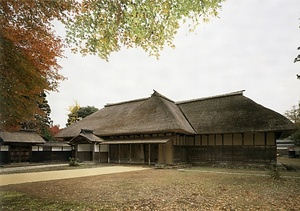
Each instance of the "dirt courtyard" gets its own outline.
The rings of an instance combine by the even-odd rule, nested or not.
[[[11,185],[1,187],[1,197],[3,200],[1,206],[2,210],[14,210],[18,209],[29,210],[138,210],[300,210],[300,178],[284,178],[279,180],[275,180],[268,176],[256,176],[237,174],[222,174],[215,172],[186,171],[176,170],[150,169],[148,170],[77,178]]]

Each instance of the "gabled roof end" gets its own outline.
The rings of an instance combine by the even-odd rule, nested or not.
[[[80,133],[87,134],[85,133],[89,133],[93,134],[93,130],[87,129],[81,129]]]
[[[152,91],[154,91],[152,95],[151,96],[151,97],[154,96],[160,97],[171,102],[176,103],[174,101],[159,93],[155,90]]]

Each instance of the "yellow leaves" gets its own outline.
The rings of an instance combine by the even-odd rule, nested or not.
[[[107,60],[111,52],[120,50],[120,46],[124,46],[128,48],[135,47],[140,47],[150,54],[158,57],[160,51],[167,45],[174,47],[172,41],[179,27],[179,22],[183,19],[188,19],[192,20],[195,26],[199,23],[199,18],[202,14],[205,21],[209,19],[207,17],[217,15],[216,11],[220,7],[219,3],[223,0],[178,0],[172,1],[168,0],[162,1],[153,0],[135,1],[108,1],[92,0],[87,7],[85,0],[82,4],[81,11],[75,17],[73,21],[67,24],[67,37],[69,44],[71,44],[81,52],[86,53],[98,54],[102,58]],[[97,33],[97,40],[93,40],[94,33]],[[109,34],[109,42],[105,35]]]
[[[80,108],[80,106],[77,100],[75,100],[73,105],[69,106],[67,110],[72,113],[74,113],[78,112],[78,111]]]

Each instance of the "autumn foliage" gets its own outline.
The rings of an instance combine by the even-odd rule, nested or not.
[[[58,20],[66,26],[66,42],[73,51],[83,54],[97,54],[100,58],[108,60],[109,55],[124,46],[128,48],[139,47],[151,55],[159,56],[159,52],[167,45],[174,47],[172,41],[181,23],[189,20],[193,23],[192,28],[212,16],[216,16],[223,0],[139,0],[135,1],[115,0],[103,1],[98,0],[0,0],[0,98],[0,130],[13,130],[18,128],[22,123],[35,120],[37,116],[43,115],[43,111],[38,106],[44,100],[40,96],[48,91],[57,91],[59,81],[65,78],[59,73],[60,67],[57,59],[63,57],[63,40],[54,33],[52,20]]]
[[[57,37],[52,29],[52,25],[51,21],[55,19],[65,21],[74,4],[73,0],[60,0],[54,1],[32,0],[17,1],[13,0],[0,0],[0,48],[1,62],[0,69],[1,73],[0,80],[0,89],[1,93],[0,108],[0,124],[2,129],[11,130],[21,123],[35,118],[35,115],[42,115],[42,112],[38,105],[41,101],[40,94],[44,91],[50,91],[57,90],[58,82],[65,78],[58,72],[60,68],[57,59],[63,57],[63,53],[62,49],[63,43],[60,37]]]

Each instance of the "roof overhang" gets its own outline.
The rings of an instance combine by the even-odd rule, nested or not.
[[[69,143],[72,145],[72,144],[83,143],[94,143],[98,144],[104,141],[104,140],[95,135],[91,133],[87,134],[81,133],[79,135],[71,139]]]
[[[114,140],[104,141],[100,144],[102,145],[109,144],[165,144],[172,139],[167,138],[163,138],[161,139],[134,139],[118,140]]]
[[[0,132],[0,139],[2,143],[7,144],[41,144],[46,143],[44,139],[38,134],[34,132],[30,131],[18,131],[16,132]]]

